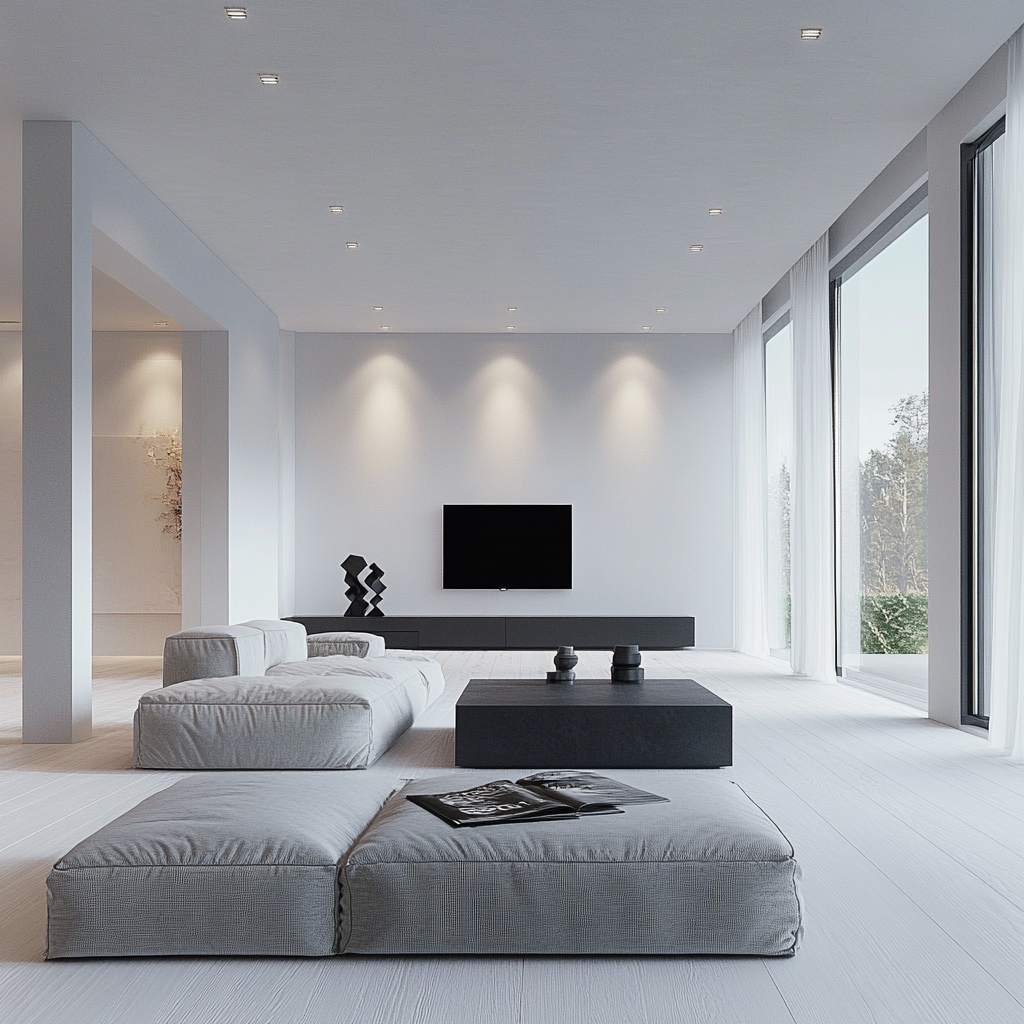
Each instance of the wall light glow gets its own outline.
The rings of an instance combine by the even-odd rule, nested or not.
[[[416,375],[403,360],[390,353],[382,353],[367,360],[353,378],[354,417],[352,435],[352,455],[354,463],[367,485],[390,486],[407,480],[418,451],[416,406],[420,383]]]
[[[495,358],[482,369],[470,386],[470,393],[477,407],[474,437],[477,463],[481,473],[495,488],[494,495],[498,496],[517,486],[532,469],[539,445],[539,436],[536,408],[540,384],[532,370],[517,357],[506,355]]]
[[[599,388],[602,405],[602,440],[606,458],[617,469],[638,474],[656,466],[664,436],[664,418],[663,411],[665,380],[661,370],[644,356],[632,354],[620,358],[610,365],[600,379]]]

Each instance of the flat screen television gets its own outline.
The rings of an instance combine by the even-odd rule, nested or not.
[[[572,589],[572,505],[529,505],[443,505],[442,585],[444,589]]]

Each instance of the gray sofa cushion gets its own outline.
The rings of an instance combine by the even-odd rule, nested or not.
[[[342,874],[342,952],[385,954],[489,953],[494,954],[705,954],[792,955],[802,930],[797,866],[791,846],[771,820],[737,786],[721,776],[699,772],[616,772],[615,777],[670,798],[671,802],[627,807],[622,815],[456,829],[405,799],[406,794],[452,791],[500,778],[517,778],[516,773],[484,771],[415,781],[391,798],[345,859]]]
[[[416,707],[406,682],[387,675],[363,678],[351,676],[300,678],[274,676],[240,677],[194,680],[148,692],[141,697],[135,715],[134,762],[137,767],[163,769],[357,769],[373,763],[413,722]]]
[[[282,663],[307,659],[306,629],[301,623],[279,620],[252,620],[241,624],[248,627],[259,629],[264,635],[264,670]]]
[[[414,711],[417,716],[444,691],[444,678],[440,665],[434,660],[421,656],[394,656],[390,651],[386,657],[365,659],[343,655],[332,655],[276,666],[268,670],[267,677],[297,678],[310,678],[314,676],[392,679],[400,682],[407,687]]]
[[[308,657],[313,658],[334,655],[345,655],[357,657],[382,657],[385,653],[385,641],[383,637],[374,634],[361,632],[325,632],[307,636],[307,647]]]
[[[392,787],[388,781],[377,776],[324,773],[285,774],[263,773],[245,776],[222,774],[188,778],[149,798],[78,845],[57,863],[47,880],[48,958],[174,955],[326,956],[334,952],[338,922],[337,861],[362,831]]]
[[[245,675],[262,675],[266,669],[264,631],[245,625],[203,627],[182,631],[165,638],[163,655],[163,685],[168,686],[187,680],[220,676]]]

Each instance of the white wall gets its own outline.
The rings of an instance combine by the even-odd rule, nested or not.
[[[732,340],[730,335],[424,335],[296,334],[296,611],[300,614],[343,614],[346,604],[340,561],[353,551],[379,563],[386,572],[383,608],[388,614],[639,615],[694,615],[698,646],[732,646]],[[570,591],[443,591],[440,584],[441,505],[474,502],[572,503],[574,510],[574,588]]]
[[[95,655],[160,655],[165,637],[181,628],[181,542],[163,529],[167,522],[161,519],[165,475],[146,454],[156,434],[181,431],[181,335],[173,333],[93,333],[93,651]]]
[[[22,405],[22,338],[20,332],[0,332],[0,656],[19,655],[21,651],[21,537],[22,515],[21,505]]]

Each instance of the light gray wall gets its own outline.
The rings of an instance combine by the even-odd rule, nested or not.
[[[96,655],[161,655],[164,637],[181,628],[181,542],[163,529],[169,523],[160,516],[166,510],[160,499],[166,485],[165,473],[147,456],[147,448],[161,435],[181,430],[181,335],[168,332],[93,333],[93,650]]]
[[[340,561],[353,551],[379,563],[386,572],[383,608],[388,614],[637,614],[694,615],[698,646],[732,647],[732,340],[730,335],[422,335],[296,334],[296,611],[301,614],[341,614],[346,606]],[[446,503],[572,503],[574,510],[574,585],[572,591],[494,592],[441,590],[441,506]]]
[[[960,144],[976,137],[998,118],[1006,97],[1006,48],[1001,48],[928,126],[929,218],[929,404],[929,717],[957,727],[961,719],[961,537],[960,481],[961,463],[960,426]]]
[[[22,408],[22,337],[20,332],[2,331],[0,335],[0,656],[21,655],[21,584],[22,538],[21,481],[22,435],[21,430]]]

